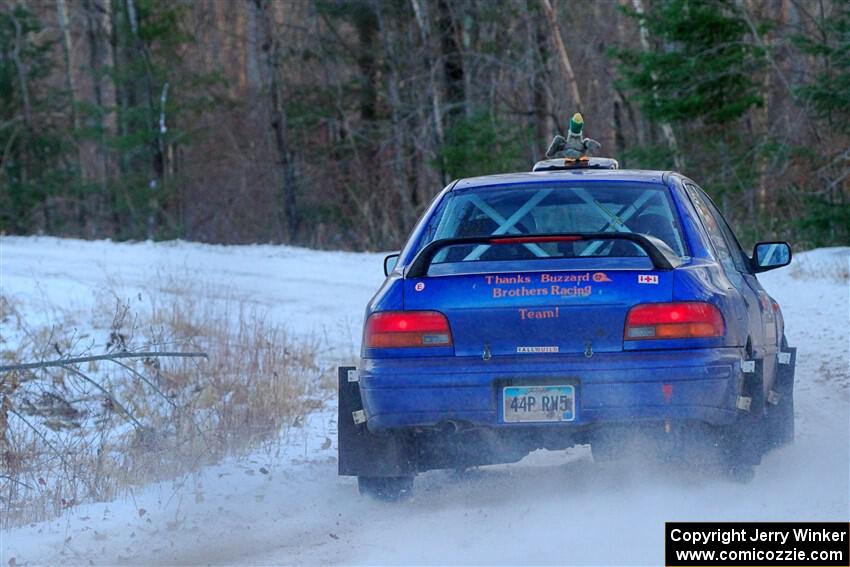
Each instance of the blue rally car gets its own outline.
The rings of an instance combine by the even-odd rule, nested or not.
[[[360,492],[391,499],[410,493],[416,473],[427,470],[515,462],[537,448],[558,449],[589,443],[595,460],[617,457],[636,442],[651,443],[661,455],[687,461],[718,463],[736,479],[747,480],[766,451],[794,439],[793,385],[796,350],[786,345],[781,309],[761,286],[755,274],[789,264],[792,252],[786,242],[762,242],[747,257],[717,207],[693,181],[675,172],[620,170],[613,159],[594,158],[571,165],[561,160],[540,161],[531,172],[470,178],[453,182],[439,194],[414,229],[402,251],[385,259],[386,280],[367,307],[360,368],[344,367],[339,370],[339,474],[358,476]]]

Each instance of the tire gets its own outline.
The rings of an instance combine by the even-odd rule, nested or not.
[[[616,447],[613,443],[609,442],[598,441],[590,443],[591,452],[593,460],[596,463],[614,462],[623,459],[623,449]]]
[[[753,465],[739,464],[728,466],[726,473],[726,477],[733,482],[740,484],[749,484],[753,479],[755,475],[755,469]]]
[[[388,501],[399,501],[408,498],[412,495],[414,481],[414,477],[410,476],[394,477],[374,477],[358,476],[358,488],[361,495],[370,496],[379,500]]]

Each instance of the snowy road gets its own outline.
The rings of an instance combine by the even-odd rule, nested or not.
[[[766,457],[751,485],[736,485],[710,475],[653,465],[594,464],[585,447],[562,452],[537,452],[517,465],[480,468],[462,477],[438,470],[418,477],[415,498],[397,505],[381,504],[357,495],[354,480],[336,477],[335,447],[321,448],[326,439],[336,439],[332,407],[250,456],[206,468],[194,476],[141,489],[130,497],[109,503],[75,507],[58,520],[10,530],[0,535],[0,563],[98,564],[318,564],[323,563],[416,564],[662,564],[664,520],[849,520],[850,504],[850,286],[834,275],[849,268],[850,248],[821,250],[795,256],[796,267],[763,275],[762,282],[784,308],[790,342],[799,347],[797,378],[797,442]],[[83,305],[107,279],[130,289],[148,286],[152,275],[170,274],[240,291],[301,332],[327,334],[341,352],[355,348],[363,306],[381,279],[381,256],[316,252],[271,246],[217,247],[182,243],[123,245],[42,239],[2,238],[2,291],[43,307],[67,297]]]

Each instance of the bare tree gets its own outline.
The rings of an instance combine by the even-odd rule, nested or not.
[[[580,93],[578,87],[578,82],[565,46],[558,22],[557,14],[553,5],[550,0],[540,0],[541,4],[549,25],[550,35],[555,46],[559,59],[560,64],[566,80],[566,86],[577,111],[582,112],[583,106]]]
[[[676,169],[680,171],[684,171],[686,165],[679,149],[679,145],[671,124],[663,120],[660,125],[663,135],[672,154]],[[644,51],[648,52],[652,49],[650,44],[649,33],[644,21],[645,13],[642,0],[631,0],[633,8],[639,17],[640,37],[641,45]],[[653,80],[657,82],[657,77],[653,73]],[[652,96],[655,96],[657,101],[657,93]]]
[[[279,38],[275,31],[276,23],[273,9],[266,0],[254,0],[253,6],[264,35],[261,49],[263,52],[269,80],[269,89],[271,104],[271,126],[276,144],[279,181],[278,208],[283,241],[294,241],[297,234],[299,218],[297,208],[297,185],[294,158],[294,152],[291,147],[286,111],[283,106],[283,86],[280,72],[281,46]]]

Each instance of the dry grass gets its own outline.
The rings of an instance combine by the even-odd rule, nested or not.
[[[19,306],[10,298],[0,297],[0,319],[4,328],[0,340],[0,360],[29,362],[90,353],[154,350],[205,351],[209,360],[156,358],[121,360],[126,368],[109,361],[76,366],[78,370],[98,383],[108,394],[65,368],[0,374],[0,525],[6,526],[53,517],[78,502],[110,499],[135,486],[183,474],[228,455],[247,450],[259,442],[280,439],[279,432],[322,404],[332,394],[332,376],[317,365],[317,343],[293,340],[282,326],[266,318],[261,308],[231,295],[211,300],[176,286],[171,293],[159,294],[156,302],[134,310],[132,300],[121,301],[113,294],[104,294],[92,313],[75,316],[92,322],[96,329],[83,334],[73,315],[36,327],[28,326]]]

